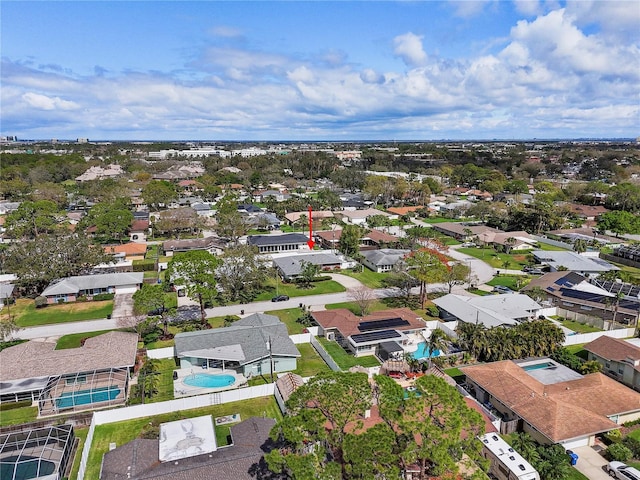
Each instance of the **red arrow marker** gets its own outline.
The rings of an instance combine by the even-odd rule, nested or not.
[[[313,225],[312,214],[312,207],[310,206],[308,207],[309,219],[309,240],[307,243],[311,251],[312,250],[313,250],[315,243],[313,239],[313,234],[312,229]]]

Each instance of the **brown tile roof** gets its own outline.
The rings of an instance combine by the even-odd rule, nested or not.
[[[134,365],[137,350],[138,334],[113,331],[92,338],[88,338],[82,347],[69,349],[55,350],[56,342],[47,342],[31,341],[7,348],[0,352],[0,382],[82,372]]]
[[[606,336],[603,335],[597,339],[584,345],[584,349],[608,360],[621,361],[629,358],[635,361],[640,359],[640,348],[626,341],[619,339]]]
[[[359,322],[379,320],[397,317],[403,318],[409,322],[409,325],[395,328],[397,330],[413,330],[426,327],[425,322],[421,318],[408,308],[398,308],[375,312],[362,318],[355,315],[348,309],[340,309],[311,312],[314,318],[323,329],[330,329],[334,328],[340,331],[343,336],[347,337],[354,334],[361,333],[358,327]]]
[[[134,220],[132,223],[130,230],[133,231],[143,231],[149,228],[149,221],[147,220]]]
[[[617,428],[616,424],[606,417],[613,415],[640,410],[640,394],[599,373],[585,375],[580,379],[561,382],[547,386],[532,377],[513,361],[503,361],[460,368],[465,375],[552,441],[556,442],[606,431]]]
[[[136,243],[132,242],[127,244],[108,246],[104,247],[105,252],[108,254],[124,253],[124,254],[129,256],[136,255],[145,255],[147,247],[146,243]]]
[[[407,206],[403,207],[393,207],[387,208],[387,212],[398,215],[404,215],[426,208],[426,206]]]

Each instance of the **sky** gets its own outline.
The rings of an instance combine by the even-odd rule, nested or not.
[[[640,0],[558,1],[554,0],[422,1],[98,1],[1,1],[0,6],[0,134],[26,139],[163,140],[331,141],[374,140],[633,138],[640,136]]]

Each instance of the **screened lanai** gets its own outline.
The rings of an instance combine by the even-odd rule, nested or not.
[[[112,368],[108,370],[94,370],[90,372],[80,372],[75,374],[52,377],[40,395],[38,402],[39,416],[53,415],[64,412],[70,412],[119,405],[125,402],[127,394],[128,382],[128,368]]]
[[[52,479],[63,478],[69,464],[74,441],[74,434],[72,425],[65,424],[56,426],[42,428],[20,432],[16,432],[0,435],[0,479],[5,480],[26,480],[40,478]]]

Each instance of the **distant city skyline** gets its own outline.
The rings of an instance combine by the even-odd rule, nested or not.
[[[118,1],[3,1],[1,7],[2,69],[0,79],[0,135],[28,139],[60,139],[181,141],[389,141],[574,139],[638,138],[640,132],[640,1],[561,1],[549,0],[420,2],[176,1],[140,2]]]

